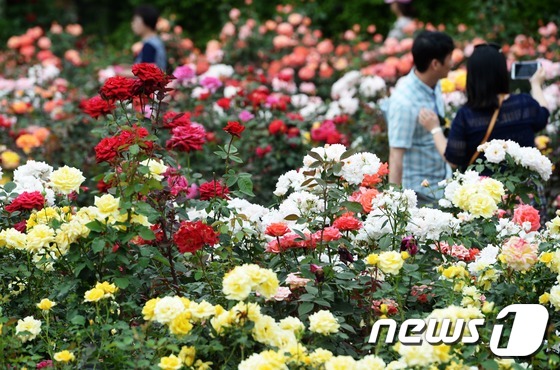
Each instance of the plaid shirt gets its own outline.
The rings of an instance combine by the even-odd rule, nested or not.
[[[399,80],[388,102],[387,113],[389,143],[390,147],[406,149],[403,160],[402,187],[414,190],[432,199],[440,199],[443,195],[443,190],[438,188],[438,183],[451,175],[451,170],[436,149],[432,135],[418,123],[418,115],[421,108],[431,109],[440,115],[444,115],[444,105],[441,93],[440,83],[433,89],[422,82],[416,75],[413,69],[409,74]],[[421,187],[422,180],[429,180],[430,188]]]

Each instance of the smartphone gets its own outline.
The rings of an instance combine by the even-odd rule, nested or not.
[[[524,62],[513,62],[511,70],[511,79],[517,80],[530,79],[533,75],[540,67],[541,63],[537,61],[528,61]]]

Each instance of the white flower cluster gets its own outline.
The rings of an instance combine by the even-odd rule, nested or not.
[[[40,85],[53,80],[58,77],[60,73],[60,69],[53,65],[49,64],[45,66],[37,64],[28,69],[28,77],[36,83]]]
[[[493,163],[500,163],[505,160],[507,153],[511,156],[516,164],[533,171],[537,172],[541,177],[545,181],[549,179],[552,173],[552,163],[546,156],[542,155],[538,149],[533,147],[522,147],[518,144],[510,140],[493,140],[477,147],[479,152],[483,152],[488,162]]]
[[[402,190],[404,191],[398,191],[393,188],[389,188],[389,189],[380,194],[373,199],[372,204],[372,208],[381,208],[385,209],[390,212],[394,213],[398,211],[411,210],[417,207],[417,198],[416,194],[413,190],[407,189]]]
[[[218,79],[231,77],[234,73],[234,69],[232,66],[224,64],[212,64],[206,72],[199,76],[199,81],[202,81],[204,78],[209,77],[218,78]]]
[[[55,194],[53,190],[48,187],[50,177],[53,171],[52,167],[44,162],[39,162],[32,160],[28,160],[25,165],[20,166],[14,171],[13,182],[17,185],[13,193],[20,194],[27,191],[28,192],[40,191],[44,195],[48,205],[53,206],[55,199]]]
[[[424,207],[411,210],[411,218],[406,228],[407,232],[413,234],[419,241],[432,240],[440,240],[440,237],[444,234],[451,234],[459,227],[460,221],[451,214],[440,210]]]
[[[474,275],[478,275],[484,270],[489,267],[493,265],[497,262],[497,257],[500,251],[498,247],[491,245],[486,246],[488,247],[483,248],[477,256],[474,262],[469,263],[468,268],[469,272]]]
[[[365,175],[372,175],[377,173],[381,165],[381,161],[374,153],[362,152],[353,155],[343,160],[343,165],[341,175],[347,182],[354,185],[358,185],[362,182]]]
[[[371,211],[368,215],[363,223],[363,227],[359,231],[355,239],[357,241],[361,241],[369,243],[376,241],[383,236],[389,234],[393,232],[390,221],[386,213],[384,213],[381,209],[377,208]]]
[[[375,97],[386,89],[386,84],[384,79],[378,76],[367,76],[362,78],[359,88],[360,94],[366,98],[371,98]]]

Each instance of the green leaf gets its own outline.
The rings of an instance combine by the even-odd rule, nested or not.
[[[118,288],[122,289],[126,289],[129,285],[129,279],[125,277],[121,277],[123,278],[116,278],[115,277],[114,282]]]
[[[105,247],[106,243],[105,239],[95,239],[92,243],[92,249],[94,253],[98,253],[102,251]]]
[[[3,188],[6,193],[10,193],[18,186],[13,182],[9,182],[5,184]]]
[[[79,315],[75,315],[70,321],[72,324],[76,325],[81,326],[85,325],[86,320],[84,316]]]
[[[323,159],[317,152],[311,151],[307,153],[309,154],[308,155],[313,158],[320,162],[321,163],[323,163]]]
[[[153,240],[155,239],[155,235],[153,231],[150,229],[146,227],[144,227],[140,229],[139,234],[142,239],[149,241],[149,240]]]
[[[96,220],[85,225],[92,231],[99,232],[99,233],[103,231],[105,226],[98,221]]]
[[[341,161],[348,158],[357,152],[357,150],[355,149],[349,149],[341,155],[340,159]]]
[[[129,152],[133,155],[137,155],[139,152],[139,146],[136,144],[134,144],[129,147]]]
[[[299,216],[295,214],[291,214],[284,217],[285,220],[290,221],[295,221],[299,219]]]
[[[313,310],[314,306],[314,303],[310,302],[303,302],[298,308],[298,312],[299,316],[301,316],[305,315]]]
[[[494,360],[489,360],[485,361],[481,364],[483,369],[490,370],[499,370],[499,364]]]
[[[350,211],[356,213],[361,213],[363,212],[363,208],[361,204],[358,202],[344,201],[346,202],[342,202],[341,206],[346,208]]]
[[[243,193],[250,196],[254,196],[253,191],[253,185],[252,180],[248,177],[240,177],[237,182],[239,187],[239,190]]]
[[[305,288],[308,293],[316,296],[318,293],[318,288],[315,287],[311,285],[307,285]]]

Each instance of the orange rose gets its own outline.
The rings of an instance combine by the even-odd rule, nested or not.
[[[33,148],[38,147],[41,145],[41,144],[38,138],[31,134],[24,134],[19,136],[16,140],[16,144],[18,148],[22,149],[26,154],[29,154]]]

